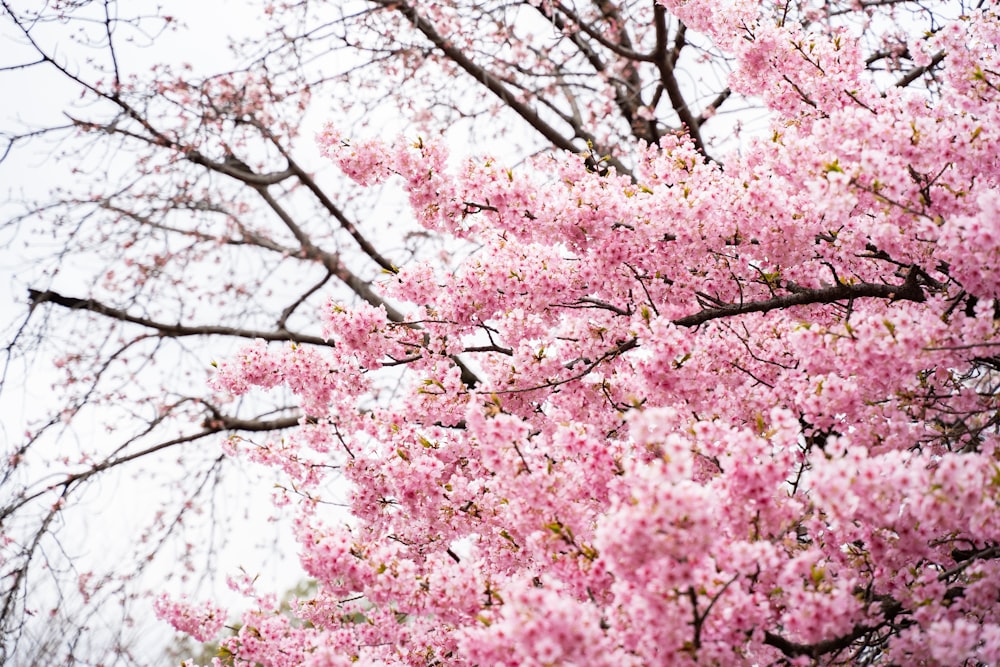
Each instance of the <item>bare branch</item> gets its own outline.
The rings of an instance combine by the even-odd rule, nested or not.
[[[130,314],[126,311],[106,305],[93,299],[84,299],[66,296],[51,290],[42,291],[29,289],[30,306],[34,308],[46,303],[51,303],[72,310],[82,310],[108,317],[117,321],[131,323],[154,330],[159,336],[172,337],[201,336],[218,335],[250,339],[262,339],[268,341],[285,341],[322,346],[330,346],[328,342],[320,337],[281,330],[271,331],[246,329],[215,325],[194,325],[172,324]]]
[[[463,51],[454,46],[438,32],[431,22],[426,19],[410,3],[400,0],[371,0],[377,4],[399,12],[411,22],[433,45],[485,87],[556,147],[577,154],[581,149],[545,121],[526,104],[518,100],[501,80],[476,63]],[[605,161],[623,175],[630,174],[630,170],[614,156],[607,156]],[[588,158],[595,169],[597,165],[593,158]]]

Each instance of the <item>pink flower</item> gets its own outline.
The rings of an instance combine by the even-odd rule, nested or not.
[[[192,603],[183,598],[176,600],[172,600],[165,595],[161,595],[154,602],[154,607],[157,617],[168,622],[177,630],[190,635],[201,642],[209,642],[216,638],[226,620],[224,609],[212,603]]]

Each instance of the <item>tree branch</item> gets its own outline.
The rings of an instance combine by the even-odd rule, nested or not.
[[[913,68],[896,82],[896,87],[905,87],[941,63],[946,55],[944,51],[940,51],[933,55],[931,60],[927,65]]]
[[[692,113],[680,89],[674,70],[674,64],[684,43],[684,32],[679,29],[677,37],[673,48],[668,46],[668,40],[666,20],[666,9],[661,5],[657,3],[654,9],[656,36],[656,63],[660,76],[661,82],[675,112],[684,126],[686,131],[691,138],[697,150],[708,160],[713,160],[708,154],[701,136],[699,121]]]
[[[192,325],[172,324],[133,315],[124,310],[112,307],[90,298],[84,299],[66,296],[51,290],[43,291],[28,289],[29,300],[31,309],[45,303],[51,303],[72,310],[83,310],[111,318],[117,321],[127,322],[155,330],[160,336],[175,337],[219,335],[251,339],[259,338],[268,341],[285,341],[322,346],[332,345],[320,337],[290,332],[285,330],[271,331],[247,329],[214,325]]]
[[[399,12],[439,50],[452,61],[485,87],[557,148],[573,153],[580,153],[581,147],[575,146],[572,141],[556,130],[526,104],[518,100],[501,80],[471,59],[465,52],[453,45],[438,32],[434,26],[411,5],[404,1],[396,0],[370,0],[383,7]],[[613,156],[606,156],[602,161],[615,168],[620,174],[628,175],[632,172]],[[596,170],[599,159],[591,157],[588,160]]]
[[[917,279],[918,271],[913,267],[902,285],[889,285],[869,283],[849,284],[842,284],[816,289],[797,289],[793,293],[763,300],[723,305],[715,308],[706,309],[694,314],[673,320],[674,325],[685,327],[693,327],[715,319],[757,312],[762,313],[802,305],[832,303],[860,298],[877,298],[923,302],[926,298]]]

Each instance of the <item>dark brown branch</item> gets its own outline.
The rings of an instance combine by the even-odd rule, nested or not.
[[[243,419],[223,414],[213,411],[211,428],[224,431],[263,432],[269,432],[291,428],[301,424],[301,416],[292,416],[270,420],[252,419]]]
[[[505,348],[494,344],[490,345],[482,346],[471,346],[463,348],[463,352],[468,353],[487,353],[492,352],[502,354],[508,356],[513,356],[513,350],[509,348]]]
[[[259,338],[268,341],[287,341],[324,346],[330,345],[327,341],[319,337],[282,330],[274,331],[256,330],[213,325],[193,325],[171,324],[133,315],[124,310],[112,307],[93,299],[84,299],[66,296],[51,290],[43,291],[28,289],[31,309],[45,303],[51,303],[72,310],[82,310],[105,316],[121,322],[126,322],[152,329],[160,336],[169,337],[178,337],[220,335],[251,339]]]
[[[913,68],[896,82],[896,87],[905,87],[941,63],[946,55],[944,51],[940,51],[932,56],[931,60],[927,65]]]
[[[654,11],[654,15],[656,34],[656,64],[659,72],[661,83],[671,103],[672,107],[682,123],[696,148],[706,159],[712,160],[708,154],[701,136],[698,119],[693,115],[682,93],[674,71],[673,64],[677,59],[682,41],[675,44],[672,49],[668,45],[666,10],[662,5],[656,4]]]
[[[223,414],[211,406],[207,406],[212,416],[204,422],[202,431],[180,436],[125,455],[113,454],[104,460],[78,473],[74,473],[35,492],[24,496],[0,509],[0,522],[21,507],[38,498],[57,489],[62,489],[61,494],[67,494],[71,487],[77,485],[103,471],[143,458],[160,451],[179,445],[197,441],[209,436],[226,431],[267,432],[291,428],[300,424],[301,420],[300,416],[290,416],[271,420],[253,419],[243,419]]]
[[[363,300],[376,307],[383,306],[389,320],[400,323],[403,319],[403,315],[383,299],[371,288],[370,284],[346,268],[338,255],[328,252],[315,245],[310,237],[272,195],[268,191],[266,187],[256,187],[255,189],[268,206],[289,230],[300,244],[305,257],[319,261],[328,271],[342,282]]]
[[[863,298],[877,298],[923,302],[926,298],[919,282],[920,269],[913,266],[902,285],[888,285],[867,283],[853,284],[841,284],[824,288],[810,289],[791,286],[796,290],[789,294],[758,301],[722,305],[705,309],[695,314],[672,320],[673,324],[680,327],[695,327],[713,320],[753,313],[763,313],[801,305],[826,304]],[[639,346],[638,338],[632,338],[619,343],[596,359],[577,359],[566,365],[571,370],[581,361],[584,365],[583,370],[563,378],[550,380],[538,385],[513,389],[497,390],[497,394],[520,393],[553,388],[581,379],[593,371],[604,362],[618,357],[626,352]]]
[[[281,171],[262,174],[255,173],[246,165],[234,159],[229,159],[219,162],[208,159],[198,151],[190,150],[183,155],[188,161],[226,175],[241,182],[254,187],[275,185],[297,174],[289,167]]]
[[[261,132],[286,160],[290,172],[313,194],[323,207],[354,240],[364,253],[384,270],[393,273],[397,271],[396,267],[375,248],[360,232],[355,225],[319,186],[314,177],[298,164],[274,134],[263,124],[254,121],[250,123]]]
[[[582,32],[615,54],[629,60],[651,62],[655,61],[655,55],[638,53],[627,46],[610,41],[588,23],[580,18],[578,14],[561,2],[558,6],[558,10],[570,18],[574,25],[579,27]],[[568,32],[566,22],[559,19],[555,14],[550,15],[544,12],[546,5],[542,4],[537,9],[560,30]],[[578,32],[572,34],[575,36]]]
[[[218,335],[269,341],[285,341],[329,347],[333,344],[320,337],[283,330],[269,331],[210,325],[193,325],[171,324],[132,315],[126,311],[109,306],[93,299],[84,299],[66,296],[50,290],[40,291],[29,288],[29,301],[32,309],[44,303],[52,303],[71,310],[83,310],[108,317],[118,321],[131,323],[152,329],[159,335],[165,337],[180,337]],[[474,372],[458,357],[453,355],[449,357],[459,368],[463,384],[470,388],[482,382]]]
[[[304,303],[309,297],[320,289],[334,276],[328,271],[324,277],[307,290],[292,303],[283,310],[279,317],[277,324],[279,330],[286,330],[288,318],[294,313],[296,309]]]
[[[627,310],[592,297],[583,297],[574,302],[556,304],[558,307],[570,309],[602,309],[607,310],[621,316],[630,316],[632,313],[631,309]]]
[[[875,626],[859,625],[854,627],[851,632],[842,636],[809,644],[794,642],[770,631],[765,631],[765,644],[776,648],[788,657],[808,656],[814,659],[818,659],[827,654],[839,652],[849,647],[859,639],[876,632],[889,625],[900,615],[906,611],[900,603],[890,599],[885,599],[882,604],[883,622]]]
[[[779,635],[765,630],[764,644],[776,648],[788,657],[806,656],[817,659],[828,653],[839,651],[849,647],[852,643],[873,629],[863,626],[856,629],[849,634],[834,639],[826,640],[812,644],[804,644],[791,641]]]
[[[726,88],[719,93],[706,107],[706,111],[704,111],[696,119],[699,126],[707,120],[706,115],[707,110],[712,110],[712,113],[719,108],[732,94],[730,89]]]
[[[398,271],[394,264],[386,258],[364,237],[353,223],[334,203],[319,186],[313,177],[288,157],[290,169],[320,202],[323,207],[334,217],[340,225],[354,240],[366,255],[384,270],[394,274]]]
[[[952,554],[959,562],[956,566],[942,573],[938,577],[938,581],[947,581],[961,573],[971,565],[978,561],[995,559],[1000,558],[1000,546],[995,545],[978,551],[961,552]]]
[[[913,268],[902,285],[889,285],[869,283],[849,284],[842,284],[816,289],[798,289],[793,293],[759,301],[732,304],[706,309],[694,314],[673,320],[674,325],[684,327],[693,327],[715,319],[757,312],[763,313],[800,305],[825,304],[862,298],[877,298],[923,302],[926,298],[920,285],[917,280],[917,270]]]
[[[438,32],[435,27],[407,2],[399,0],[370,0],[383,7],[399,12],[443,54],[496,96],[507,106],[556,147],[572,153],[579,153],[581,149],[539,116],[537,112],[524,103],[518,100],[500,79],[475,62],[463,51],[452,44]],[[631,174],[629,170],[613,156],[603,157],[603,162],[613,167],[621,174]],[[590,160],[595,168],[597,160],[591,156]]]
[[[568,363],[566,367],[571,369],[579,362],[583,362],[585,365],[582,371],[577,372],[570,376],[561,379],[551,380],[538,385],[512,389],[496,390],[492,393],[499,394],[509,394],[522,393],[545,389],[555,388],[586,377],[605,361],[613,359],[638,346],[638,339],[632,338],[621,342],[613,349],[603,353],[597,360],[583,359],[578,359]]]

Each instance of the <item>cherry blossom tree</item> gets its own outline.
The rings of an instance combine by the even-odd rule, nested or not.
[[[1000,472],[997,425],[1000,217],[1000,15],[985,3],[843,2],[359,2],[265,4],[266,34],[240,46],[244,68],[203,78],[168,66],[129,71],[123,45],[176,21],[102,3],[56,3],[41,12],[2,7],[32,57],[7,69],[45,68],[77,86],[89,105],[67,112],[67,125],[9,134],[10,150],[44,137],[71,136],[86,194],[69,187],[11,220],[7,229],[43,229],[59,248],[28,289],[28,309],[8,348],[9,365],[55,346],[65,381],[60,408],[16,443],[5,461],[3,626],[7,645],[34,611],[28,584],[39,569],[62,581],[49,553],[74,502],[116,470],[153,467],[162,452],[174,452],[183,478],[138,550],[153,561],[212,500],[226,471],[247,461],[275,471],[274,502],[287,510],[302,571],[317,583],[285,610],[251,574],[229,582],[247,600],[236,631],[223,631],[231,613],[220,603],[162,595],[156,613],[200,641],[221,640],[225,663],[279,665],[993,664],[1000,661]],[[96,582],[89,572],[72,581],[82,595],[134,595],[142,563]],[[76,24],[100,56],[73,65],[51,44],[49,28]],[[109,442],[51,453],[100,409],[114,423]],[[314,136],[298,136],[316,108],[330,122],[317,141],[327,161],[309,161]],[[69,291],[58,280],[66,258],[86,261]],[[197,569],[211,542],[180,550]]]

